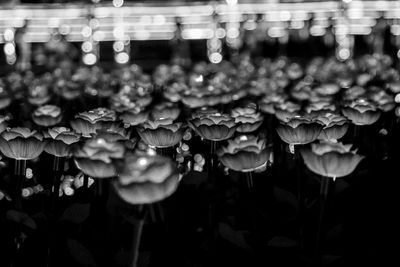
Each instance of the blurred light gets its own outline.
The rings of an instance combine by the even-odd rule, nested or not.
[[[400,35],[400,25],[392,25],[390,29],[391,33],[394,35]]]
[[[84,43],[83,41],[81,48],[83,52],[87,53],[93,50],[93,44],[91,42],[87,41],[85,41]]]
[[[15,53],[15,47],[13,43],[6,43],[3,48],[5,54],[9,56],[12,55],[16,54]]]
[[[122,39],[124,36],[124,28],[122,26],[118,26],[114,28],[113,32],[113,36],[117,39]]]
[[[156,25],[164,25],[166,23],[166,19],[164,15],[155,15],[153,19],[153,23]]]
[[[279,14],[280,19],[283,21],[289,21],[291,17],[291,13],[288,11],[281,11]]]
[[[124,1],[122,0],[113,0],[113,3],[114,7],[122,7],[124,3]]]
[[[52,28],[56,28],[58,27],[60,23],[59,18],[50,18],[48,22],[49,27]]]
[[[343,0],[344,3],[348,4],[353,1],[351,0]]]
[[[348,59],[350,56],[350,50],[347,48],[342,48],[340,49],[339,50],[338,55],[339,59],[344,60]]]
[[[123,53],[118,53],[115,57],[115,61],[120,64],[125,64],[129,62],[129,55],[125,52],[121,52]]]
[[[222,60],[222,55],[220,53],[216,52],[213,52],[215,53],[211,53],[209,56],[209,59],[211,63],[217,64],[221,62]]]
[[[268,32],[267,32],[270,37],[275,38],[283,37],[285,35],[285,31],[283,27],[272,27],[268,29]]]
[[[182,38],[185,39],[208,39],[212,38],[214,33],[213,32],[211,29],[203,29],[195,28],[193,29],[184,29],[182,32]]]
[[[134,35],[136,39],[141,40],[148,40],[150,37],[150,32],[146,30],[141,30],[136,32],[135,31]]]
[[[93,40],[97,42],[98,42],[102,41],[105,37],[105,33],[102,31],[97,31],[93,33]]]
[[[60,25],[60,26],[58,30],[60,34],[65,35],[69,34],[71,29],[70,30],[70,26],[67,24],[64,24]]]
[[[238,2],[238,0],[226,0],[227,5],[236,5]]]
[[[116,41],[115,43],[114,41],[113,48],[115,52],[122,52],[124,48],[124,43],[121,41]]]
[[[216,29],[215,33],[215,37],[219,38],[220,39],[224,38],[226,36],[226,32],[224,28],[220,28]]]
[[[300,29],[304,28],[305,25],[304,21],[300,20],[296,21],[292,21],[291,24],[291,28],[294,29]]]
[[[326,33],[326,29],[325,28],[318,25],[314,25],[312,26],[311,26],[309,31],[312,36],[322,36]]]
[[[140,22],[141,24],[145,24],[147,25],[152,24],[152,20],[151,16],[145,15],[140,18]]]
[[[218,39],[212,38],[214,39],[209,39],[209,41],[207,43],[209,49],[214,50],[218,48],[221,48],[222,42]]]
[[[87,65],[94,65],[96,63],[97,59],[96,55],[92,53],[88,53],[90,54],[85,54],[83,57],[83,63]]]
[[[247,30],[252,31],[250,30],[255,30],[257,27],[257,23],[254,21],[246,21],[243,26],[244,29]]]
[[[12,65],[14,65],[15,64],[17,59],[15,54],[14,54],[10,56],[7,56],[6,60],[7,62],[7,64]]]
[[[400,58],[400,50],[398,50],[397,55],[398,58]]]
[[[234,28],[229,28],[227,31],[226,36],[227,34],[227,38],[231,38],[233,39],[238,38],[240,33],[239,30],[240,29]]]
[[[8,42],[10,42],[14,40],[14,31],[11,29],[6,29],[4,32],[4,40]]]
[[[147,158],[142,157],[138,159],[138,164],[141,166],[146,166],[148,162]]]
[[[89,26],[85,26],[83,27],[81,32],[83,36],[87,38],[91,36],[92,32],[92,30]]]
[[[93,29],[97,29],[100,25],[100,24],[99,20],[94,18],[95,19],[91,19],[89,22],[89,26]]]

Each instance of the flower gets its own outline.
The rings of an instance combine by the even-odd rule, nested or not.
[[[117,142],[111,142],[103,138],[96,137],[91,139],[86,140],[82,147],[81,147],[74,152],[75,163],[78,168],[85,174],[95,178],[109,178],[117,176],[116,168],[114,163],[115,161],[123,158],[125,149],[123,145]]]
[[[118,93],[113,95],[110,100],[110,105],[111,109],[116,111],[120,113],[127,112],[134,110],[142,110],[150,104],[152,100],[151,92],[152,90],[152,85],[145,83],[141,83],[137,81],[136,83],[128,84],[124,85]]]
[[[379,118],[381,114],[381,112],[370,102],[364,99],[359,99],[355,101],[353,101],[349,104],[344,106],[342,110],[343,115],[346,117],[356,125],[370,125],[376,122]]]
[[[260,127],[262,123],[264,118],[262,114],[258,112],[257,112],[255,104],[253,105],[247,105],[249,106],[243,108],[239,107],[232,109],[231,114],[231,116],[235,119],[235,123],[241,123],[241,124],[237,129],[238,132],[242,132],[246,133],[255,131],[256,130]]]
[[[42,105],[46,103],[50,100],[51,97],[49,93],[49,89],[48,86],[41,81],[38,81],[34,80],[34,83],[30,86],[28,88],[28,92],[29,94],[28,99],[29,103],[33,104],[34,105]]]
[[[6,131],[7,126],[7,122],[10,118],[8,116],[0,115],[0,133],[4,131],[5,129]]]
[[[289,119],[285,122],[281,121],[280,125],[276,129],[279,136],[283,141],[291,145],[304,144],[310,143],[317,139],[323,127],[322,127],[321,123],[316,120],[311,118],[304,116],[297,115]]]
[[[180,113],[180,111],[179,107],[175,104],[168,102],[163,102],[159,104],[155,106],[154,106],[150,114],[152,119],[154,120],[169,119],[175,120],[179,117]]]
[[[10,104],[11,103],[11,99],[3,81],[3,80],[0,79],[0,110],[3,109],[7,108]]]
[[[41,126],[49,127],[47,126],[53,126],[57,124],[61,121],[62,117],[61,110],[59,107],[52,105],[45,105],[43,106],[39,107],[33,112],[32,116],[33,121],[38,125]]]
[[[119,117],[123,122],[125,125],[132,126],[136,126],[143,123],[147,121],[149,116],[149,112],[142,111],[138,110],[139,111],[129,111],[125,112],[121,115]]]
[[[138,133],[142,139],[145,143],[151,146],[158,147],[171,147],[176,145],[182,140],[185,130],[181,122],[176,122],[174,123],[172,119],[158,119],[160,120],[147,121],[139,126],[137,129]]]
[[[341,143],[337,143],[322,141],[324,142],[311,144],[311,148],[303,149],[301,150],[301,154],[307,167],[312,171],[320,175],[327,177],[337,178],[341,177],[346,176],[352,173],[359,163],[364,157],[357,154],[356,155],[356,151],[351,151],[352,145],[345,145]]]
[[[142,204],[148,204],[163,200],[173,194],[177,188],[179,183],[179,176],[175,165],[170,158],[157,155],[140,155],[131,153],[124,158],[124,163],[120,165],[118,179],[113,184],[116,191],[123,200],[133,205]]]
[[[321,122],[324,126],[318,138],[318,139],[329,140],[336,140],[342,138],[346,133],[348,129],[348,120],[344,117],[340,115],[331,113],[329,112],[325,112],[327,113],[319,114],[316,119]]]
[[[228,168],[236,171],[247,172],[254,171],[262,168],[266,165],[271,153],[272,153],[272,149],[266,145],[266,140],[255,136],[249,135],[241,135],[232,140],[228,140],[228,145],[221,148],[217,153],[222,164]]]
[[[229,139],[234,133],[239,125],[235,123],[235,119],[226,114],[222,114],[213,109],[202,109],[192,114],[192,119],[188,122],[190,127],[201,137],[207,140],[215,141],[219,141]]]
[[[43,140],[43,136],[39,133],[33,130],[33,131],[27,128],[18,127],[14,128],[8,128],[0,134],[0,150],[6,157],[15,159],[16,160],[30,160],[38,157],[42,152],[46,144]]]
[[[96,136],[105,138],[107,140],[112,142],[119,141],[124,141],[129,139],[130,137],[130,132],[126,129],[114,124],[113,123],[110,127],[96,130]]]
[[[68,128],[62,127],[55,127],[48,129],[44,134],[45,139],[46,137],[47,142],[44,150],[48,153],[54,156],[61,157],[70,157],[72,153],[71,145],[76,143],[80,140],[80,136]]]
[[[98,108],[96,109],[85,112],[80,113],[74,117],[76,118],[70,122],[71,126],[76,132],[81,134],[86,137],[90,137],[91,134],[95,134],[98,129],[108,128],[115,123],[117,117],[116,112],[105,108]]]

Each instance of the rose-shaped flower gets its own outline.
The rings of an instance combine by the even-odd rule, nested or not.
[[[111,142],[120,141],[124,141],[129,139],[130,137],[130,132],[126,129],[117,125],[114,124],[110,126],[110,127],[96,130],[96,136],[102,137]]]
[[[346,133],[348,129],[348,122],[346,118],[340,115],[327,112],[328,113],[320,114],[317,118],[317,120],[321,122],[324,126],[318,138],[320,139],[327,140],[337,140],[343,137]]]
[[[38,107],[34,112],[32,115],[32,118],[35,123],[40,126],[48,127],[49,126],[53,126],[57,124],[61,121],[62,117],[61,109],[59,107],[52,105],[43,105],[45,106]]]
[[[320,142],[322,143],[311,144],[311,148],[303,149],[301,150],[301,154],[307,167],[313,172],[326,177],[337,178],[341,177],[346,176],[352,173],[359,163],[364,157],[357,154],[356,155],[356,151],[351,151],[352,145],[343,145],[342,143],[326,142]]]
[[[291,145],[307,144],[312,142],[317,139],[323,127],[321,123],[314,119],[303,116],[297,115],[285,122],[281,122],[276,129],[279,136],[283,141]]]
[[[42,82],[37,81],[34,81],[34,84],[28,87],[28,94],[29,92],[28,99],[29,103],[33,104],[34,105],[42,105],[46,103],[50,100],[51,97],[49,93],[49,89],[47,85]]]
[[[43,134],[46,139],[47,143],[44,149],[47,153],[57,157],[70,157],[72,154],[72,145],[78,142],[81,137],[70,129],[63,127],[55,127],[49,129]]]
[[[110,108],[120,113],[127,112],[134,110],[142,110],[150,104],[152,100],[151,94],[152,87],[148,84],[142,84],[137,82],[126,86],[125,84],[119,92],[111,97],[110,102]]]
[[[237,129],[238,132],[249,133],[247,132],[252,132],[256,130],[260,127],[262,123],[264,118],[262,114],[258,112],[255,106],[256,105],[249,105],[246,107],[242,107],[244,108],[238,107],[236,108],[231,111],[231,115],[235,120],[236,123],[241,123],[241,124]]]
[[[279,120],[284,121],[284,122],[289,120],[298,114],[296,113],[299,112],[301,110],[301,106],[298,104],[290,101],[286,101],[286,102],[280,104],[275,107],[275,115]]]
[[[30,160],[38,157],[42,152],[46,144],[43,139],[43,137],[39,132],[33,131],[27,128],[17,127],[15,128],[9,128],[2,132],[0,136],[0,150],[6,157],[11,158],[17,160]]]
[[[202,110],[193,113],[192,118],[189,122],[189,126],[201,137],[204,139],[214,141],[220,141],[228,139],[233,135],[239,125],[235,123],[235,119],[226,114],[219,113],[212,109]]]
[[[391,110],[395,107],[396,104],[393,96],[387,93],[379,88],[376,89],[378,90],[374,93],[370,95],[370,99],[376,104],[378,108],[385,112],[387,112]]]
[[[82,93],[84,89],[84,83],[75,79],[78,79],[73,76],[71,80],[61,79],[57,80],[55,84],[55,93],[59,95],[63,98],[67,100],[72,100],[78,98]]]
[[[76,132],[90,138],[91,134],[95,134],[98,129],[106,129],[110,127],[115,123],[117,117],[116,112],[105,108],[99,108],[85,112],[80,113],[74,117],[76,118],[70,122],[71,126],[74,130]]]
[[[269,114],[275,114],[275,107],[281,105],[287,101],[287,96],[283,94],[273,93],[269,94],[268,94],[260,101],[259,105],[262,112]]]
[[[109,178],[117,176],[115,161],[123,158],[125,149],[123,145],[117,142],[111,142],[103,138],[97,138],[89,139],[81,147],[74,152],[75,163],[78,168],[85,174],[94,178]]]
[[[136,111],[129,111],[125,112],[118,117],[123,121],[123,122],[125,125],[130,126],[136,126],[143,123],[147,121],[149,116],[149,112],[144,111],[140,111],[140,109]]]
[[[145,143],[151,146],[162,148],[175,146],[177,144],[182,140],[185,130],[181,122],[176,122],[174,123],[172,119],[158,119],[160,120],[147,121],[139,126],[137,129],[138,133],[142,139]]]
[[[359,99],[357,100],[352,102],[348,105],[344,106],[342,110],[343,115],[346,117],[356,125],[370,125],[376,122],[379,118],[382,112],[378,110],[375,105],[364,99]]]
[[[8,116],[0,115],[0,133],[4,131],[7,127],[7,122],[10,118]]]
[[[314,89],[317,93],[323,96],[331,95],[335,95],[336,94],[340,91],[340,87],[337,84],[333,83],[324,83],[326,84],[322,84]]]
[[[123,200],[133,205],[142,204],[148,204],[163,200],[173,194],[177,188],[179,183],[179,175],[176,167],[171,159],[157,155],[152,156],[146,155],[129,154],[125,158],[124,163],[120,165],[118,179],[113,184],[116,191]]]
[[[272,149],[266,145],[266,140],[255,136],[250,136],[243,135],[239,136],[232,140],[228,140],[228,145],[221,148],[217,153],[222,164],[226,167],[233,170],[243,172],[248,172],[257,170],[265,167],[272,151]]]

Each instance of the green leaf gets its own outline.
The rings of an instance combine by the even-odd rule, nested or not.
[[[8,211],[7,212],[7,219],[16,223],[21,224],[27,227],[32,229],[36,229],[37,227],[35,221],[25,213],[20,211],[14,210],[10,210]]]
[[[90,209],[90,205],[88,204],[80,204],[77,203],[70,205],[65,211],[61,217],[61,220],[67,221],[72,223],[79,224],[83,222],[88,218]]]
[[[79,264],[83,266],[96,266],[96,263],[93,256],[89,250],[84,246],[76,240],[72,239],[67,239],[67,245],[69,249],[71,255],[74,260]]]

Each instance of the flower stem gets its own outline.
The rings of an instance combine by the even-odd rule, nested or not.
[[[132,240],[131,260],[130,267],[137,267],[137,263],[139,256],[139,249],[141,238],[144,223],[146,215],[143,205],[138,205],[137,210],[138,208],[138,219],[136,223],[134,224]]]
[[[327,200],[329,191],[330,181],[331,178],[327,177],[321,177],[320,192],[320,208],[318,224],[317,229],[317,234],[316,243],[315,254],[318,255],[320,251],[321,241],[321,233],[322,233],[325,214]]]
[[[24,174],[25,176],[26,168],[26,160],[15,160],[14,173],[16,178],[15,181],[15,207],[17,210],[21,210],[22,208],[22,201],[21,190]]]
[[[247,172],[245,173],[246,185],[249,190],[252,190],[254,187],[254,181],[252,172]]]

